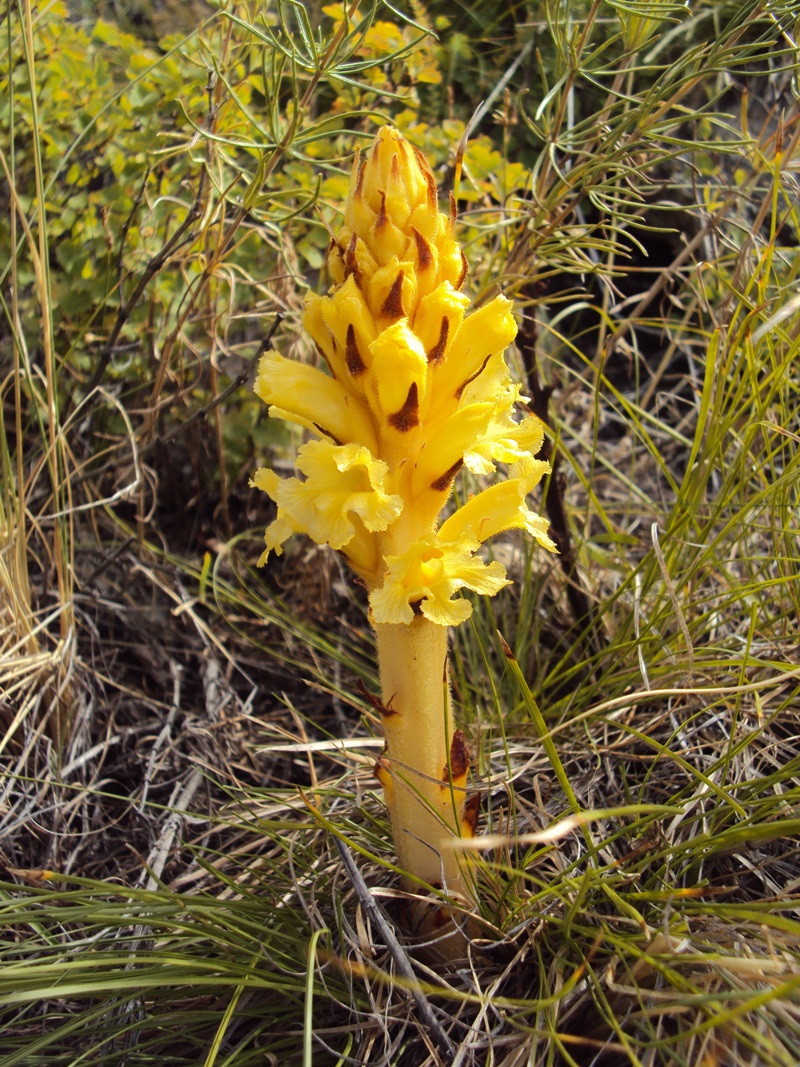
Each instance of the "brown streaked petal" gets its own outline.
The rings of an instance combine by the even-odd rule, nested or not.
[[[406,399],[399,411],[389,415],[387,420],[391,426],[401,432],[408,432],[419,424],[419,410],[418,387],[416,382],[412,382]]]
[[[356,256],[357,234],[353,233],[344,256],[344,261],[345,280],[352,274],[357,285],[361,289],[361,278]]]
[[[354,327],[351,322],[347,329],[345,358],[348,369],[355,378],[366,371],[366,366],[360,354],[356,340]]]
[[[353,192],[353,197],[361,199],[364,181],[367,164],[367,160],[361,161],[361,150],[357,146],[354,162],[354,169],[357,173],[356,183]]]
[[[434,177],[427,160],[422,152],[416,146],[410,145],[413,151],[421,173],[425,181],[428,206],[434,211],[438,205],[438,191]]]
[[[426,167],[423,171],[423,175],[426,183],[427,199],[428,205],[431,210],[436,210],[438,206],[438,190],[435,179],[431,171]]]
[[[344,442],[340,440],[329,430],[325,427],[317,422],[313,422],[313,426],[320,434],[320,435],[328,438],[333,441],[336,445],[340,446],[344,444]]]
[[[453,481],[463,465],[464,461],[462,457],[456,461],[450,468],[432,482],[430,488],[436,492],[443,492],[449,489]]]
[[[461,259],[461,263],[462,265],[460,274],[457,282],[454,288],[458,291],[460,291],[467,276],[468,270],[468,263],[463,251],[459,248]]]
[[[418,268],[421,272],[426,270],[434,263],[434,258],[432,250],[429,244],[420,232],[413,226],[412,231],[416,244],[418,260]]]
[[[485,368],[491,356],[489,353],[486,357],[480,367],[458,387],[455,393],[455,398],[460,399],[464,391],[470,383],[478,378]]]
[[[382,190],[378,190],[381,200],[381,204],[375,223],[375,233],[377,234],[390,223],[386,209],[386,193]]]
[[[385,316],[394,320],[404,317],[405,313],[403,306],[402,295],[404,277],[404,273],[401,267],[392,286],[387,295],[381,308],[381,313]]]
[[[335,377],[331,364],[328,357],[318,342],[315,340],[313,341],[316,350],[318,354],[322,359],[325,363],[329,370],[332,376]],[[334,348],[335,346],[335,340],[334,342]]]
[[[415,145],[408,142],[415,156],[421,170],[423,174],[430,173],[430,168],[427,159],[420,149]]]
[[[430,364],[436,364],[443,358],[449,334],[449,320],[447,316],[443,316],[441,324],[439,337],[436,343],[427,353],[427,359]]]

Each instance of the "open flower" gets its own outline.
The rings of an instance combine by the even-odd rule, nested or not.
[[[372,533],[385,530],[402,511],[403,499],[387,492],[388,468],[384,462],[373,457],[366,447],[353,444],[338,446],[327,440],[310,441],[300,448],[297,458],[297,467],[306,476],[303,481],[295,477],[280,479],[271,470],[258,470],[251,484],[266,491],[279,506],[279,517],[268,545],[284,533],[288,536],[294,532],[306,533],[319,544],[327,544],[338,550],[345,548],[356,534],[354,517],[358,517],[366,530]]]
[[[481,542],[464,537],[454,542],[443,541],[434,535],[415,542],[403,555],[386,557],[386,571],[383,586],[371,594],[370,603],[374,623],[411,623],[417,613],[439,626],[459,625],[472,614],[472,605],[462,598],[452,599],[460,589],[467,588],[481,594],[493,595],[509,583],[503,566],[497,562],[486,564],[474,554]]]

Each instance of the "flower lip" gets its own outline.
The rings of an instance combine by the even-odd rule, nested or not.
[[[464,587],[483,594],[493,595],[509,583],[504,567],[497,561],[486,564],[474,554],[480,544],[477,540],[465,538],[458,542],[446,542],[431,534],[412,544],[404,553],[386,557],[386,569],[383,585],[370,594],[370,605],[374,623],[410,623],[418,612],[434,623],[444,626],[457,625],[469,618],[473,609],[469,602],[455,595]]]

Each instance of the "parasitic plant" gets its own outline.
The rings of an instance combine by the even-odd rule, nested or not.
[[[535,416],[516,417],[521,388],[513,382],[502,353],[517,334],[510,301],[501,295],[467,315],[470,299],[461,292],[468,266],[455,237],[455,205],[452,197],[449,215],[439,211],[436,182],[423,155],[392,127],[382,127],[366,159],[356,156],[343,224],[330,245],[327,263],[333,284],[327,296],[309,295],[303,321],[329,373],[268,352],[261,359],[255,389],[273,416],[302,425],[311,436],[296,453],[297,477],[281,478],[271,469],[258,469],[252,482],[277,503],[277,517],[266,530],[262,562],[292,534],[301,533],[342,553],[368,590],[371,622],[376,634],[382,694],[379,702],[387,747],[376,768],[389,807],[399,864],[411,877],[472,902],[474,892],[463,852],[450,847],[452,838],[474,835],[478,797],[467,799],[468,752],[462,731],[454,728],[447,668],[448,629],[468,619],[473,608],[458,592],[464,588],[492,596],[509,583],[501,562],[485,562],[478,553],[483,542],[501,531],[520,527],[551,551],[546,522],[527,507],[527,496],[549,467],[534,457],[543,440],[543,427]],[[461,466],[478,476],[497,479],[497,463],[507,465],[507,473],[440,521]]]

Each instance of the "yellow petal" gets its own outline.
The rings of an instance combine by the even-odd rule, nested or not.
[[[493,595],[509,583],[503,566],[495,561],[488,565],[473,555],[480,543],[464,539],[457,543],[445,542],[434,535],[420,539],[401,555],[386,557],[387,567],[383,585],[369,595],[371,611],[374,623],[411,623],[416,610],[436,624],[444,626],[458,625],[470,616],[472,609],[468,601],[453,596],[464,587],[486,595]]]
[[[378,327],[382,329],[403,318],[413,316],[416,306],[416,273],[412,262],[401,261],[394,255],[386,265],[376,270],[367,281],[369,307]]]
[[[452,480],[463,460],[464,454],[471,449],[484,435],[492,419],[495,406],[490,403],[469,405],[427,427],[424,446],[419,450],[411,483],[412,494],[417,497],[430,490],[437,492],[449,492]]]
[[[522,528],[537,540],[540,545],[550,551],[557,551],[556,545],[547,533],[548,526],[547,521],[530,510],[525,503],[527,495],[549,470],[549,463],[527,456],[512,468],[513,476],[504,481],[491,486],[474,496],[444,522],[439,532],[441,538],[453,541],[473,538],[482,542],[502,531],[513,528]]]
[[[352,519],[355,528],[355,532],[350,540],[342,550],[350,565],[366,585],[367,590],[371,590],[377,585],[381,578],[383,567],[383,562],[379,552],[378,540],[374,533],[367,531],[358,516],[354,515]]]
[[[328,441],[313,441],[305,444],[298,452],[297,466],[306,477],[304,482],[297,478],[283,479],[277,487],[277,502],[318,544],[328,544],[336,550],[346,547],[357,531],[352,516],[357,516],[369,532],[382,531],[402,512],[403,502],[401,497],[387,493],[388,466],[382,461],[375,459],[366,448],[352,444],[339,447]]]
[[[328,256],[328,266],[334,286],[341,285],[350,275],[354,276],[357,284],[361,285],[363,279],[369,278],[379,266],[364,241],[358,234],[366,231],[355,231],[344,225],[329,247]]]
[[[539,419],[534,416],[526,417],[519,423],[514,420],[508,407],[503,403],[495,413],[484,436],[464,455],[465,468],[478,475],[488,475],[494,471],[496,463],[514,464],[538,452],[543,440],[543,427]]]
[[[456,292],[449,283],[443,283],[432,292],[421,299],[411,325],[414,332],[418,337],[426,353],[429,363],[437,366],[446,356],[447,352],[459,330],[469,301],[465,295]]]
[[[356,283],[354,275],[350,275],[333,295],[321,298],[312,294],[307,297],[303,325],[324,355],[334,377],[347,389],[363,395],[365,384],[365,374],[369,366],[369,347],[376,335],[375,322]]]
[[[446,360],[436,367],[435,389],[439,398],[444,402],[461,396],[468,383],[482,371],[491,356],[502,353],[516,336],[517,327],[511,312],[511,303],[505,297],[499,296],[464,319],[449,349]]]
[[[254,387],[256,394],[270,406],[270,415],[295,422],[341,443],[361,443],[375,455],[378,451],[374,423],[365,404],[336,381],[317,369],[271,352],[262,357]]]
[[[279,506],[276,519],[267,527],[264,538],[265,548],[258,561],[258,566],[263,566],[267,561],[270,552],[274,551],[276,555],[281,556],[283,543],[294,534],[307,532],[306,528]],[[274,471],[266,468],[259,468],[255,473],[249,484],[254,488],[258,488],[265,492],[277,503],[282,480]]]
[[[277,501],[276,495],[278,486],[281,480],[275,471],[268,468],[258,468],[255,472],[249,483],[251,487],[260,489],[265,492],[275,501]]]
[[[416,335],[409,329],[406,318],[381,331],[370,347],[370,360],[371,364],[370,391],[373,401],[373,410],[377,409],[395,430],[406,432],[419,424],[419,408],[427,400],[427,383],[428,363],[425,351]]]

